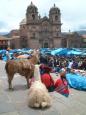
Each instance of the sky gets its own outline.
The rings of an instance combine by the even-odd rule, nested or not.
[[[46,16],[44,15],[48,16],[50,8],[53,7],[53,6],[55,2],[55,4],[59,9],[60,7],[61,15],[61,20],[62,26],[61,28],[62,32],[68,32],[69,30],[71,31],[86,30],[86,0],[4,0],[0,0],[0,32],[6,32],[10,31],[14,29],[19,29],[19,23],[23,20],[21,19],[25,18],[26,12],[27,7],[30,5],[31,1],[32,1],[35,6],[37,6],[39,14],[42,16],[40,17]]]

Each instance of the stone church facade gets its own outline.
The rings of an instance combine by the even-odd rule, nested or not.
[[[26,15],[25,19],[22,20],[20,24],[20,39],[19,37],[20,41],[20,46],[18,47],[23,48],[27,47],[32,48],[48,48],[61,47],[61,14],[59,8],[56,7],[54,3],[54,6],[50,9],[49,14],[49,16],[44,16],[42,19],[38,12],[38,8],[31,2],[31,3],[28,7],[26,11]]]
[[[13,48],[58,48],[62,47],[73,48],[79,48],[83,47],[83,42],[82,36],[78,35],[79,34],[75,32],[71,32],[65,33],[66,34],[61,33],[61,16],[60,9],[55,6],[55,3],[54,6],[50,8],[48,16],[41,17],[39,13],[38,14],[38,9],[31,1],[31,4],[27,7],[26,14],[25,18],[20,22],[20,26],[19,30],[12,30],[10,33],[10,38],[13,38],[10,41],[10,47]]]

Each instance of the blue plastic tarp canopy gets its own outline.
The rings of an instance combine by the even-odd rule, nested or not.
[[[71,50],[67,48],[59,48],[57,49],[52,51],[51,54],[53,55],[66,56],[67,56],[69,51]]]
[[[86,49],[83,49],[81,54],[82,56],[86,56]]]
[[[71,50],[66,54],[71,55],[81,55],[82,52],[73,50]]]
[[[0,50],[0,54],[6,53],[6,50]]]
[[[79,74],[70,73],[66,74],[66,77],[70,86],[70,87],[80,90],[86,90],[86,76],[82,76]]]
[[[45,55],[46,54],[51,54],[51,52],[52,50],[48,48],[40,48],[40,50],[41,54]]]
[[[51,51],[51,55],[58,55],[59,53],[60,52],[61,52],[63,48],[59,48]]]
[[[3,61],[7,61],[7,57],[5,56],[3,57],[2,58]]]
[[[63,48],[58,54],[61,56],[62,55],[63,56],[67,56],[69,51],[71,50],[67,48]]]
[[[31,52],[31,49],[29,48],[25,49],[27,48],[22,48],[24,49],[14,49],[9,51],[10,54],[17,53],[29,53],[30,50]]]
[[[85,56],[86,56],[86,53],[83,53],[80,55]]]

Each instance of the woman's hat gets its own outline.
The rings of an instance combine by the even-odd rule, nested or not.
[[[46,65],[41,65],[40,68],[43,69],[47,72],[53,71],[52,70],[52,68],[51,68]]]
[[[66,71],[63,67],[60,71],[61,72],[59,72],[61,77],[64,77],[66,73]]]

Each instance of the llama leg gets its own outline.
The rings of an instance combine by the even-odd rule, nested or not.
[[[8,80],[9,90],[12,89],[14,88],[12,88],[12,84],[13,74],[12,76],[8,76]]]
[[[30,72],[28,76],[26,76],[27,83],[27,87],[30,88],[30,77],[31,79],[33,75],[31,71],[31,74]]]
[[[30,88],[29,79],[29,77],[26,78],[27,83],[27,87]]]

